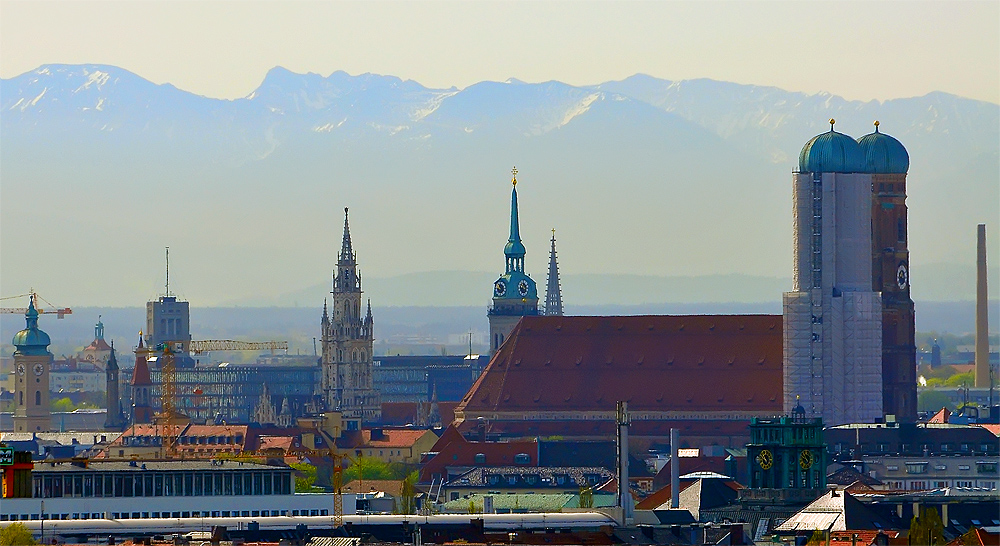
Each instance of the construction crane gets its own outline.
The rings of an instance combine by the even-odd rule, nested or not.
[[[73,313],[72,309],[67,307],[59,308],[42,298],[32,289],[28,293],[19,295],[0,298],[0,300],[3,300],[27,297],[34,300],[35,302],[42,301],[49,305],[49,308],[43,308],[36,305],[36,309],[39,314],[56,314],[58,319],[62,319],[67,315]],[[0,314],[25,314],[28,308],[26,307],[0,307]]]
[[[161,414],[160,418],[162,422],[161,445],[165,458],[173,458],[179,435],[179,415],[176,408],[176,367],[172,350],[169,343],[163,343],[156,347],[163,357],[160,369],[161,385]]]
[[[228,340],[203,340],[205,341],[177,342],[165,342],[156,346],[154,351],[162,355],[160,367],[161,413],[157,418],[161,425],[161,442],[164,458],[174,458],[176,454],[176,447],[183,417],[179,411],[177,392],[175,355],[184,351],[185,345],[189,351],[195,354],[212,351],[259,350],[288,350],[288,341],[249,342]]]

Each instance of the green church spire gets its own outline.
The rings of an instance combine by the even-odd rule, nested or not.
[[[513,187],[511,201],[510,231],[510,235],[504,250],[506,261],[506,272],[509,273],[515,271],[523,272],[524,264],[525,248],[521,241],[519,234],[518,209],[516,186],[517,182],[516,177],[517,171],[516,167],[512,169],[512,183]]]

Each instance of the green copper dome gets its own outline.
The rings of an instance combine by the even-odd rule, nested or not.
[[[34,305],[33,296],[30,301],[29,306],[25,314],[26,328],[15,334],[13,338],[12,343],[15,347],[14,355],[35,356],[43,356],[49,354],[47,348],[50,343],[50,338],[46,333],[38,329],[37,323],[39,314]]]
[[[862,137],[858,140],[865,162],[865,172],[873,174],[906,174],[909,166],[909,156],[904,146],[892,136],[878,132],[878,122],[875,122],[875,131]]]
[[[831,130],[816,136],[806,143],[800,152],[798,172],[807,172],[858,173],[864,172],[865,165],[864,156],[858,143],[849,136],[833,130],[834,120],[831,120]]]

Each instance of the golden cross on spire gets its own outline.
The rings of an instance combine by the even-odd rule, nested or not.
[[[512,168],[512,183],[515,187],[517,183],[516,176],[517,172],[516,166]]]
[[[880,124],[881,123],[877,120],[875,120],[874,123],[875,128],[875,132],[878,132],[878,128]]]

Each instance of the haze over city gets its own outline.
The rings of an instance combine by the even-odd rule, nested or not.
[[[326,546],[453,544],[767,544],[1000,544],[1000,345],[1000,6],[1000,2],[530,1],[0,1],[0,544],[84,544]]]

